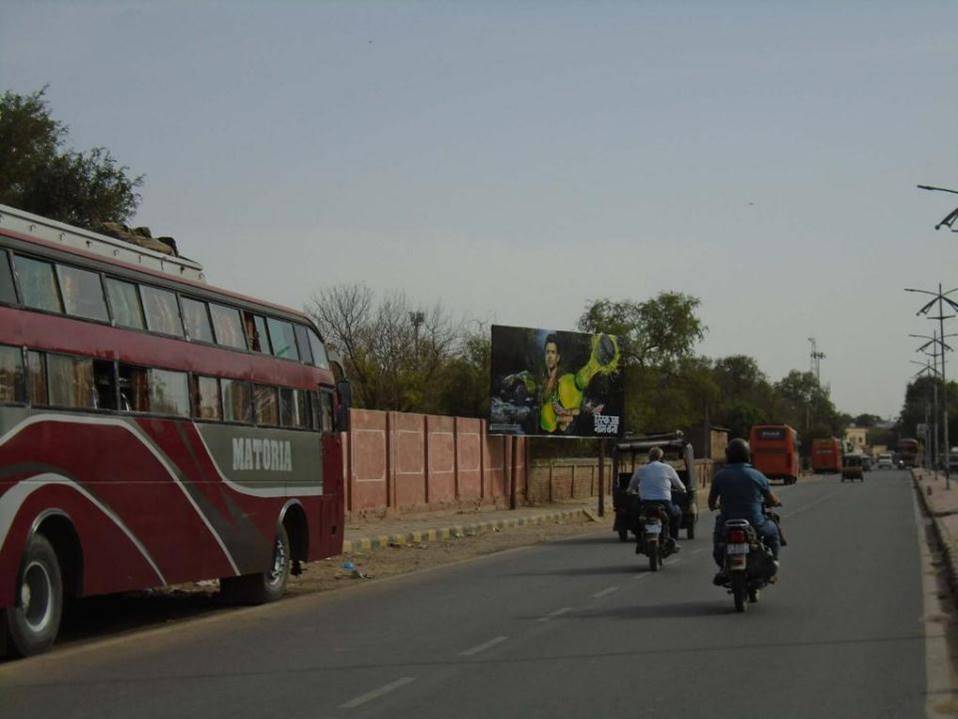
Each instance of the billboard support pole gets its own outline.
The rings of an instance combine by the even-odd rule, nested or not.
[[[606,438],[601,438],[599,446],[598,481],[598,516],[605,517],[605,468]]]
[[[517,452],[518,437],[514,436],[509,438],[511,442],[510,480],[510,510],[517,510],[517,480],[516,476]]]

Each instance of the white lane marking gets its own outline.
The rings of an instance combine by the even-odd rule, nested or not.
[[[640,580],[648,577],[651,576],[651,573],[642,573],[644,574],[639,574],[632,577],[636,580]]]
[[[781,515],[783,519],[790,518],[815,506],[829,499],[842,490],[836,490],[821,497],[789,513],[784,513]]]
[[[612,586],[598,592],[592,595],[592,597],[597,599],[602,598],[611,594],[619,590],[619,586]]]
[[[338,708],[345,709],[350,709],[358,707],[410,683],[415,681],[415,677],[403,677],[397,680],[370,691],[340,705]]]
[[[681,563],[681,559],[679,558],[675,558],[677,559],[671,559],[664,561],[663,562],[664,565],[672,566]]]
[[[471,648],[464,651],[460,652],[460,656],[472,656],[497,645],[507,640],[507,636],[498,636],[484,643]]]
[[[560,616],[572,611],[572,607],[563,607],[552,612],[538,619],[539,622],[544,622],[549,620]]]
[[[701,548],[699,548],[694,550],[689,554],[693,555],[697,554],[703,551],[703,549]]]

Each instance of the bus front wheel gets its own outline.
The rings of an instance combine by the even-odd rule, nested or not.
[[[291,570],[290,544],[287,532],[284,526],[279,524],[274,542],[271,566],[264,572],[220,579],[220,590],[227,600],[250,604],[261,604],[277,600],[282,597],[285,592]]]
[[[3,612],[5,628],[10,639],[9,648],[12,654],[23,657],[34,655],[48,650],[53,644],[58,633],[63,609],[63,592],[62,577],[56,553],[49,541],[42,535],[34,534],[29,539],[23,555],[17,581],[17,593],[14,606],[8,608]]]

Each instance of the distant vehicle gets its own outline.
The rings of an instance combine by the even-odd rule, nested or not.
[[[883,453],[878,456],[876,465],[876,469],[892,469],[896,466],[893,461],[891,453]]]
[[[752,465],[770,479],[781,479],[787,484],[795,484],[799,475],[799,459],[798,454],[799,442],[797,430],[783,423],[782,425],[756,425],[751,428],[749,440],[752,457]]]
[[[864,454],[866,455],[862,455],[862,465],[864,471],[870,471],[873,467],[873,460],[870,455]]]
[[[864,481],[864,477],[862,455],[844,455],[841,471],[841,481],[850,480],[856,480]]]
[[[835,473],[840,472],[842,468],[842,445],[839,439],[833,437],[828,439],[821,438],[812,440],[811,451],[811,464],[813,472],[818,473],[825,473],[823,472]]]
[[[900,461],[905,468],[921,466],[922,444],[916,439],[909,438],[899,439],[897,447],[898,455]]]

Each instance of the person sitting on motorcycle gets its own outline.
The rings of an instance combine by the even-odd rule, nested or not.
[[[673,491],[684,493],[686,489],[674,468],[670,465],[661,461],[664,452],[658,447],[652,447],[648,454],[648,462],[635,470],[630,481],[628,493],[638,493],[641,504],[659,504],[665,508],[669,516],[669,529],[671,538],[675,541],[675,551],[679,551],[677,543],[682,517],[682,510],[671,501]]]
[[[736,438],[729,442],[726,449],[727,465],[714,476],[708,499],[709,509],[713,511],[720,507],[720,513],[716,519],[713,541],[713,557],[721,571],[715,576],[715,582],[720,583],[726,579],[724,575],[724,551],[722,546],[725,521],[733,519],[743,519],[748,521],[757,531],[777,562],[780,545],[780,534],[776,522],[766,516],[764,506],[780,506],[780,500],[771,490],[769,482],[765,475],[750,465],[750,447],[744,439]]]

